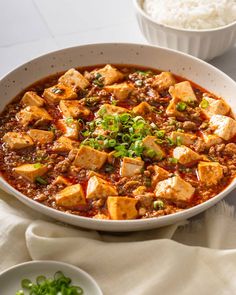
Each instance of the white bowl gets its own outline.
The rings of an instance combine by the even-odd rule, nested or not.
[[[236,102],[235,98],[236,88],[236,83],[225,74],[214,67],[200,60],[182,53],[167,49],[136,44],[93,44],[69,48],[47,54],[31,61],[19,67],[4,77],[0,82],[0,111],[22,90],[34,82],[57,72],[64,71],[72,67],[110,63],[117,64],[129,64],[167,70],[191,80],[210,91],[222,97],[231,105],[232,109],[236,110]],[[155,228],[175,223],[176,222],[193,216],[201,212],[214,205],[236,187],[236,179],[223,191],[213,198],[201,204],[189,209],[170,215],[155,218],[136,220],[121,221],[111,220],[100,220],[78,216],[62,212],[45,206],[27,197],[9,185],[4,179],[0,177],[0,186],[6,191],[13,195],[28,206],[58,220],[75,225],[87,228],[106,231],[134,231]]]
[[[209,60],[224,53],[232,47],[236,41],[236,21],[228,25],[222,27],[204,30],[192,30],[175,28],[167,25],[160,24],[146,14],[142,7],[144,0],[133,0],[137,18],[140,29],[146,39],[151,44],[178,50],[183,52],[205,60]]]
[[[54,274],[58,271],[62,271],[65,276],[69,277],[72,281],[72,285],[80,286],[84,290],[84,294],[97,295],[101,295],[103,294],[100,288],[96,282],[91,276],[81,269],[73,265],[57,261],[32,261],[16,265],[6,270],[0,274],[0,279],[1,295],[14,295],[17,291],[21,289],[21,281],[26,278],[32,280],[30,281],[35,282],[35,280],[38,276],[43,275],[49,278],[53,278]]]

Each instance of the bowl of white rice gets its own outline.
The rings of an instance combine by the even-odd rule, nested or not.
[[[236,42],[236,0],[158,0],[133,0],[140,29],[147,40],[151,44],[178,50],[192,55],[205,60],[209,60],[224,53],[232,47]]]

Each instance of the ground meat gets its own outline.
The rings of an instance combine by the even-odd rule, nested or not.
[[[54,169],[59,172],[63,173],[67,171],[71,165],[71,162],[69,158],[68,158],[64,159],[65,160],[59,162],[55,167]]]
[[[139,204],[141,208],[145,208],[148,209],[152,208],[153,204],[154,197],[155,197],[154,193],[147,193],[143,195],[138,195],[137,194],[136,199],[138,199]]]
[[[196,123],[189,121],[187,121],[183,123],[183,127],[182,127],[184,130],[189,131],[196,130],[197,128],[197,127]]]
[[[209,153],[211,156],[215,156],[220,157],[225,148],[225,144],[218,144],[214,146],[211,146],[210,150],[209,148]]]
[[[206,145],[202,139],[198,138],[194,144],[193,145],[194,150],[199,153],[204,151],[206,149]]]
[[[236,144],[234,143],[230,143],[226,145],[224,151],[224,153],[228,155],[232,155],[236,154]]]
[[[132,193],[132,191],[143,184],[143,179],[142,175],[136,175],[130,178],[126,177],[124,177],[117,182],[116,184],[118,191],[119,194],[122,195],[126,195]]]
[[[130,193],[138,187],[140,186],[140,182],[139,181],[131,180],[133,181],[129,181],[124,184],[123,188],[126,193]]]

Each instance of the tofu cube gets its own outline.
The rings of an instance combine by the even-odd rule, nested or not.
[[[103,104],[100,108],[96,114],[96,116],[99,116],[104,117],[102,116],[106,114],[108,115],[112,115],[125,113],[129,112],[129,110],[125,108],[112,105],[108,104]]]
[[[47,101],[48,103],[55,104],[59,103],[62,100],[69,100],[76,99],[77,97],[77,95],[72,88],[66,86],[62,84],[58,84],[44,90],[43,95],[43,96]]]
[[[79,149],[75,157],[73,164],[75,166],[91,170],[98,170],[103,166],[107,159],[107,153],[105,152],[99,151],[88,146],[86,146],[82,145]]]
[[[156,87],[158,91],[162,91],[167,89],[171,86],[175,85],[176,81],[172,73],[168,72],[162,72],[162,73],[153,77],[154,79],[153,85],[154,89]]]
[[[138,212],[136,208],[136,205],[138,201],[134,198],[123,196],[116,197],[110,196],[109,196],[107,200],[107,206],[110,217],[113,220],[126,220],[133,219],[137,218],[138,214]]]
[[[90,110],[82,105],[81,105],[80,101],[76,100],[61,100],[59,104],[60,109],[63,114],[64,117],[67,118],[71,117],[75,119],[80,118],[85,118],[89,116],[91,112],[90,111]]]
[[[133,112],[135,115],[139,115],[144,116],[149,113],[152,113],[153,111],[153,107],[146,102],[141,102],[140,104],[133,108]]]
[[[227,115],[225,114],[229,113],[230,109],[229,105],[222,99],[215,99],[211,98],[206,95],[203,96],[203,101],[207,101],[206,102],[204,105],[203,103],[199,105],[203,113],[209,118],[214,115]]]
[[[45,102],[44,99],[37,95],[38,94],[32,91],[29,91],[25,93],[21,101],[25,106],[36,106],[41,107],[43,106]]]
[[[53,119],[47,111],[43,108],[42,108],[35,106],[27,106],[27,107],[23,109],[19,112],[16,115],[17,120],[24,126],[32,125],[37,126],[45,125],[52,121]]]
[[[28,132],[29,136],[33,139],[33,141],[38,143],[40,144],[44,144],[51,143],[53,141],[54,137],[54,133],[52,131],[48,131],[36,129],[30,129]]]
[[[78,121],[73,119],[74,118],[69,118],[61,120],[58,121],[59,125],[60,130],[61,129],[65,136],[73,140],[77,140],[78,138],[80,127]]]
[[[208,186],[215,185],[223,178],[223,167],[217,162],[204,162],[200,161],[198,165],[198,175],[201,182]]]
[[[71,69],[69,69],[64,75],[59,78],[59,82],[64,85],[68,87],[74,89],[72,90],[77,91],[81,89],[83,90],[87,88],[89,85],[90,84],[88,80],[78,71],[73,68]]]
[[[173,86],[172,85],[169,89],[169,93],[171,94],[172,98],[180,100],[187,103],[197,101],[197,99],[191,85],[189,81],[185,81],[178,83]]]
[[[71,208],[69,207],[75,207],[86,204],[86,201],[84,193],[81,185],[79,184],[74,184],[76,185],[71,185],[62,190],[57,194],[55,196],[55,200],[57,205],[59,206]]]
[[[229,117],[221,115],[213,115],[210,120],[210,126],[215,129],[214,132],[214,134],[222,138],[227,141],[234,137],[236,134],[236,121],[233,119]]]
[[[57,176],[55,180],[54,179],[53,184],[56,184],[54,185],[58,184],[62,184],[66,186],[72,185],[71,184],[71,182],[69,180],[62,176]]]
[[[197,153],[195,152],[191,149],[185,146],[178,146],[180,147],[176,147],[173,151],[173,157],[177,159],[180,164],[185,165],[192,165],[196,163],[197,161],[201,159],[201,156]]]
[[[156,160],[160,160],[164,158],[165,157],[165,153],[163,149],[156,143],[157,138],[155,136],[151,136],[149,135],[145,137],[142,142],[145,149],[144,151],[144,155],[148,157],[149,157],[149,151],[155,152],[152,154],[154,154],[151,158]]]
[[[177,110],[177,108],[178,100],[174,98],[169,102],[169,104],[166,109],[166,114],[171,117],[177,117],[182,118],[184,117],[184,113],[181,112]]]
[[[53,146],[52,149],[55,152],[69,152],[74,149],[79,147],[80,142],[72,140],[64,136],[61,136],[55,141]]]
[[[15,168],[13,168],[13,171],[17,174],[30,181],[30,182],[34,182],[37,178],[43,176],[48,170],[47,166],[39,163],[35,163],[37,164],[24,164]]]
[[[218,136],[213,134],[207,134],[203,133],[203,139],[205,144],[207,148],[209,148],[214,145],[222,143],[223,140]]]
[[[32,138],[25,133],[23,132],[7,132],[3,137],[3,142],[5,142],[10,149],[15,150],[16,150],[29,147],[35,144],[34,143],[32,139]]]
[[[191,145],[196,141],[197,137],[197,136],[193,134],[185,133],[176,131],[172,131],[174,132],[171,132],[170,136],[169,136],[174,142],[178,144],[178,143],[184,145],[188,146]]]
[[[117,82],[121,81],[124,77],[124,75],[117,69],[108,64],[104,67],[98,70],[92,72],[98,74],[99,74],[103,77],[103,81],[104,85],[110,85]]]
[[[141,160],[141,158],[134,158],[124,157],[122,163],[121,162],[120,175],[123,177],[129,177],[133,176],[137,174],[141,174],[141,172],[144,166],[144,161]]]
[[[158,182],[155,189],[155,194],[157,198],[161,198],[172,201],[173,202],[189,202],[191,199],[193,195],[195,190],[190,183],[187,182],[180,177],[179,176],[175,176],[159,182]]]
[[[115,187],[105,180],[96,176],[94,176],[89,179],[87,188],[86,197],[88,199],[95,199],[106,198],[109,196],[114,196],[118,195],[118,193]]]
[[[154,172],[152,176],[152,185],[155,186],[158,182],[166,179],[169,178],[170,174],[168,171],[162,168],[157,165],[154,165],[153,168],[153,172]]]
[[[111,93],[115,96],[115,98],[121,101],[123,101],[127,99],[133,90],[134,89],[133,85],[127,83],[127,82],[123,82],[125,83],[116,84],[108,86],[105,87],[105,90]]]

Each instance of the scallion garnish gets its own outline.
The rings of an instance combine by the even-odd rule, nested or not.
[[[41,177],[36,177],[35,181],[40,184],[45,185],[49,184],[48,183],[46,180]]]
[[[69,124],[73,123],[74,119],[72,117],[68,117],[68,119],[67,117],[65,121],[67,125],[71,125]]]
[[[168,162],[172,164],[177,164],[178,163],[178,159],[171,157],[169,159],[168,157]]]
[[[42,164],[40,163],[36,163],[33,165],[35,166],[33,167],[37,169],[42,167]]]
[[[164,202],[161,200],[156,200],[153,202],[153,206],[155,210],[163,210],[164,208]]]
[[[27,293],[28,294],[41,295],[45,294],[46,295],[52,294],[53,295],[64,294],[77,295],[81,295],[84,293],[83,289],[79,286],[72,285],[71,282],[71,278],[67,277],[60,271],[59,271],[55,273],[53,278],[46,278],[45,276],[41,275],[36,278],[36,282],[35,283],[28,279],[23,279],[21,282],[21,287],[28,292]],[[18,290],[15,295],[24,295],[25,293],[23,290]]]
[[[185,102],[180,102],[176,105],[176,109],[181,112],[183,112],[185,109],[186,111],[187,105]]]
[[[209,106],[209,102],[205,99],[203,98],[200,104],[200,107],[204,109],[205,109]]]

